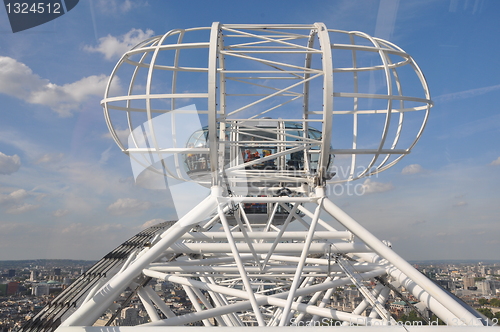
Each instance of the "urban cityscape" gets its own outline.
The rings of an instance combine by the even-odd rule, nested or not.
[[[201,1],[179,2],[132,0],[51,0],[64,9],[42,25],[34,16],[45,20],[51,7],[40,3],[18,12],[20,3],[4,0],[6,11],[0,10],[0,103],[5,111],[0,126],[0,225],[4,255],[0,259],[0,332],[127,332],[132,328],[258,327],[261,332],[291,326],[383,326],[410,331],[406,326],[456,328],[500,325],[500,275],[498,201],[500,157],[498,143],[500,130],[497,20],[500,2],[491,0],[371,1],[349,0],[268,2]],[[127,235],[133,236],[98,260]]]
[[[95,263],[94,261],[72,260],[55,260],[46,259],[40,260],[0,261],[0,332],[9,332],[17,330],[88,269]],[[492,324],[496,324],[500,318],[500,261],[424,261],[412,263],[418,270],[435,282],[490,319]],[[416,324],[447,324],[437,319],[431,312],[421,309],[411,293],[394,291],[386,308],[396,320]],[[129,306],[122,310],[119,316],[103,315],[94,325],[111,325],[130,326],[148,322],[147,314],[140,301],[133,296],[132,292],[129,288],[120,296],[130,298]],[[193,308],[183,289],[168,282],[158,282],[152,286],[176,314],[186,314]],[[337,288],[326,307],[347,311],[352,310],[364,299],[357,288],[348,286]],[[303,319],[299,324],[308,324],[308,319]]]

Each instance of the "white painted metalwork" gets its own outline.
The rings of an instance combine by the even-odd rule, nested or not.
[[[170,227],[158,232],[147,245],[131,254],[114,276],[90,289],[84,299],[75,301],[75,310],[64,316],[58,331],[73,331],[103,320],[116,325],[118,312],[131,304],[120,295],[125,292],[137,295],[136,307],[143,309],[147,322],[138,323],[139,327],[153,331],[159,327],[184,325],[273,328],[278,326],[307,325],[344,326],[348,325],[400,327],[388,311],[388,304],[395,289],[402,287],[449,325],[483,325],[485,321],[423,275],[333,203],[324,192],[329,182],[353,180],[388,169],[410,151],[422,134],[432,102],[423,74],[412,58],[394,44],[362,33],[333,30],[320,23],[305,25],[256,25],[215,23],[209,28],[178,29],[144,41],[123,55],[113,71],[102,103],[111,134],[120,148],[145,169],[154,170],[167,178],[198,183],[210,188],[210,194]],[[184,312],[150,287],[154,282],[168,282],[170,286],[185,292],[186,302]],[[352,301],[352,308],[339,307],[335,301],[340,288],[359,289],[359,301]],[[183,140],[184,130],[182,119],[195,119],[200,125]],[[130,82],[124,95],[115,88],[118,81],[123,85]],[[87,331],[106,331],[94,326]],[[128,141],[121,134],[128,128]]]
[[[249,168],[258,164],[238,157],[247,148],[255,144],[257,152],[270,151],[265,160],[270,167],[247,173],[249,184],[260,178],[294,181],[298,174],[312,184],[316,181],[343,182],[375,174],[392,166],[411,150],[422,134],[432,102],[423,74],[411,56],[392,43],[362,33],[328,29],[321,22],[310,25],[233,25],[214,23],[211,28],[178,29],[144,41],[123,55],[113,71],[103,101],[106,121],[113,137],[121,149],[146,167],[151,166],[150,154],[158,154],[161,160],[171,156],[176,162],[158,165],[157,171],[167,176],[187,181],[194,181],[182,171],[187,154],[197,154],[209,176],[195,178],[208,186],[222,184],[222,167],[231,162],[231,169]],[[152,120],[163,114],[172,114],[172,118],[196,113],[204,127],[205,137],[194,146],[176,145],[162,146],[159,138],[168,134]],[[292,174],[287,164],[294,152],[302,154],[299,168]],[[115,86],[130,81],[127,93],[123,95]],[[132,134],[128,142],[120,132],[127,129]],[[170,136],[181,128],[172,121]],[[147,145],[139,135],[146,132],[150,139]],[[138,132],[136,128],[145,123],[150,127]],[[320,136],[310,135],[310,130],[318,131]],[[184,107],[195,103],[197,110]],[[338,161],[333,165],[332,156],[337,156]]]

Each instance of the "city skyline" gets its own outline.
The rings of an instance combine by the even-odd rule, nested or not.
[[[27,320],[35,316],[40,309],[67,287],[81,279],[92,269],[86,261],[56,260],[37,260],[39,261],[9,263],[4,261],[0,261],[0,295],[6,300],[0,308],[0,326],[5,329],[18,328],[24,325]],[[419,270],[440,285],[457,296],[473,308],[487,315],[492,319],[491,323],[495,325],[500,315],[500,299],[498,298],[500,282],[498,278],[500,271],[499,264],[481,264],[442,262],[435,264],[423,264],[418,266]],[[392,294],[387,308],[393,317],[399,321],[410,323],[423,318],[437,322],[436,316],[423,312],[419,315],[414,312],[413,316],[408,314],[416,307],[410,307],[409,302],[418,307],[418,303],[410,293],[405,292]],[[189,313],[189,301],[183,289],[171,283],[163,281],[153,281],[149,284],[178,314]],[[340,310],[353,308],[361,302],[362,296],[359,290],[345,286],[337,288],[335,292],[331,297],[329,307]],[[121,312],[135,311],[135,317],[143,321],[147,314],[136,298]],[[128,322],[111,319],[112,315],[108,313],[95,323],[98,325],[107,323],[118,324],[138,324],[140,321]],[[297,326],[305,326],[309,321],[297,321]],[[132,292],[126,291],[123,295],[128,296]],[[128,315],[119,315],[123,320]],[[430,323],[421,322],[423,326]]]
[[[0,130],[0,259],[65,258],[96,260],[145,227],[161,220],[175,220],[175,211],[168,192],[143,189],[134,184],[129,161],[110,138],[99,105],[107,79],[120,55],[143,39],[177,28],[208,26],[214,21],[226,23],[303,23],[324,22],[328,27],[344,30],[358,30],[394,42],[415,59],[427,78],[435,105],[421,140],[409,155],[394,167],[374,177],[356,181],[351,185],[362,185],[365,195],[349,195],[346,189],[341,196],[331,189],[331,199],[382,240],[389,240],[397,253],[407,260],[450,259],[498,259],[500,225],[497,188],[500,184],[499,114],[500,66],[496,51],[500,46],[495,34],[498,23],[495,17],[500,4],[485,0],[468,1],[464,0],[408,2],[382,0],[368,3],[360,1],[292,1],[283,9],[277,3],[259,2],[244,5],[221,1],[218,7],[199,0],[190,4],[153,1],[82,1],[69,13],[47,24],[16,34],[11,33],[5,11],[0,10],[0,100],[2,106]]]

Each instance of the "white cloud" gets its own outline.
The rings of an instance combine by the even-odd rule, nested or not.
[[[34,194],[23,189],[19,189],[14,191],[7,195],[0,195],[0,204],[4,207],[6,212],[10,214],[19,214],[31,211],[39,208],[41,206],[39,205],[30,204],[23,201],[30,196],[33,196]]]
[[[34,74],[30,68],[24,64],[19,62],[12,58],[3,56],[0,56],[0,92],[19,98],[29,98],[31,91],[38,89],[42,86],[48,85],[50,81],[40,78],[38,75]]]
[[[59,209],[53,212],[53,216],[58,217],[62,217],[68,214],[69,212],[69,210],[65,209]]]
[[[7,195],[0,195],[0,204],[3,205],[14,205],[18,204],[28,196],[29,194],[26,190],[22,189],[19,189]]]
[[[39,220],[33,221],[26,220],[21,222],[0,222],[0,233],[10,235],[4,236],[0,242],[0,248],[4,253],[8,252],[9,259],[53,258],[72,259],[98,259],[123,242],[136,232],[136,230],[118,223],[114,223],[102,222],[96,225],[90,224],[87,222],[72,222],[40,223]]]
[[[132,7],[132,2],[130,0],[126,0],[120,5],[120,9],[124,12],[128,12]],[[108,1],[109,3],[109,0]]]
[[[385,192],[393,189],[395,187],[390,183],[386,183],[376,182],[369,179],[366,179],[363,184],[364,193],[366,194],[375,193]]]
[[[418,225],[422,224],[427,223],[427,220],[416,220],[416,221],[409,223],[412,225]]]
[[[61,210],[65,210],[72,211],[75,215],[81,216],[88,215],[91,210],[95,209],[96,204],[96,197],[86,196],[89,191],[83,188],[76,183],[71,186],[72,190],[68,188],[64,191],[64,196],[59,206],[64,206]]]
[[[113,232],[119,230],[126,228],[120,224],[113,224],[105,223],[107,224],[94,225],[90,226],[79,223],[73,223],[63,228],[59,231],[64,234],[71,233],[75,235],[85,235],[97,233],[102,233]]]
[[[460,207],[468,205],[469,204],[465,201],[461,201],[459,202],[458,202],[454,204],[453,203],[453,207]]]
[[[35,193],[34,196],[35,194],[35,199],[38,201],[40,201],[44,199],[49,196],[48,194],[44,193]],[[33,191],[35,190],[34,188]]]
[[[99,0],[96,2],[96,6],[101,12],[108,13],[119,13],[119,14],[128,12],[134,8],[148,5],[147,1],[143,1],[119,0],[121,1],[115,0]]]
[[[403,174],[407,175],[411,174],[415,174],[423,172],[424,170],[422,166],[418,164],[412,164],[403,168],[402,173]]]
[[[490,163],[490,165],[491,165],[495,166],[500,165],[500,157],[497,158],[497,159]]]
[[[489,92],[499,90],[500,88],[500,84],[496,84],[498,85],[494,85],[486,87],[471,89],[463,91],[452,93],[441,95],[434,98],[433,98],[435,102],[444,102],[458,100],[475,97],[481,95],[485,94]]]
[[[0,233],[4,234],[11,233],[16,230],[22,229],[23,227],[21,224],[17,223],[13,223],[1,222],[0,225]]]
[[[59,185],[68,185],[72,187],[71,192],[75,193],[75,196],[70,198],[73,200],[84,200],[81,195],[85,196],[85,200],[95,202],[96,196],[90,193],[101,195],[115,195],[115,197],[123,196],[123,191],[130,189],[130,182],[124,182],[120,173],[116,170],[103,168],[100,164],[88,162],[72,162],[63,165],[55,170],[64,179]],[[125,175],[129,175],[130,171],[127,167]],[[85,206],[78,203],[75,205],[83,207]],[[76,209],[71,208],[72,211]]]
[[[101,153],[101,157],[99,161],[99,164],[106,164],[109,159],[111,155],[111,151],[110,153],[112,147],[110,147]]]
[[[156,218],[145,222],[141,227],[141,229],[145,229],[160,223],[165,221],[166,220]]]
[[[16,205],[11,207],[6,210],[7,213],[12,214],[21,214],[27,212],[32,211],[39,208],[40,206],[41,205],[36,205],[25,203],[21,205]]]
[[[12,146],[21,151],[30,159],[35,159],[40,156],[40,151],[43,151],[44,147],[42,147],[37,141],[36,143],[27,138],[25,133],[16,130],[6,129],[0,130],[0,142]]]
[[[10,57],[0,56],[0,92],[17,98],[32,104],[46,105],[61,116],[70,116],[72,112],[78,109],[83,102],[92,96],[101,97],[106,86],[108,79],[107,75],[94,75],[85,77],[78,81],[60,86],[40,77],[36,74],[26,65]],[[119,80],[117,83],[113,89],[119,88]]]
[[[135,214],[138,212],[149,209],[151,206],[151,202],[146,202],[131,198],[122,198],[108,206],[107,211],[114,215],[122,215]]]
[[[85,51],[102,53],[105,57],[108,60],[121,57],[124,53],[128,51],[134,46],[140,42],[152,36],[153,36],[154,32],[149,29],[145,32],[141,29],[132,29],[122,36],[116,37],[109,35],[105,37],[99,38],[99,44],[97,47],[89,46],[90,45],[84,46]]]
[[[39,158],[35,161],[35,164],[49,163],[53,163],[58,162],[62,160],[64,156],[64,153],[56,153],[54,154],[45,154]]]
[[[39,104],[51,107],[55,111],[61,116],[70,116],[72,111],[78,109],[79,105],[83,102],[90,96],[95,96],[102,97],[104,91],[108,81],[108,77],[105,75],[93,75],[82,79],[73,83],[67,84],[60,86],[50,83],[32,92],[28,100],[30,103]]]
[[[120,141],[126,144],[128,142],[128,138],[130,131],[127,127],[126,129],[115,129],[115,132],[118,137]],[[110,132],[106,132],[102,137],[104,138],[113,139],[113,138]]]
[[[9,156],[4,154],[0,151],[0,174],[10,174],[14,173],[18,171],[21,165],[21,163],[20,159],[18,155]]]
[[[153,167],[150,167],[145,170],[139,174],[135,180],[136,185],[143,188],[155,190],[166,190],[168,185],[168,180],[164,176],[164,175],[157,172],[153,170]]]

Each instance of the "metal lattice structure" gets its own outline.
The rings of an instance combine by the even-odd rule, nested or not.
[[[428,279],[393,251],[389,243],[381,241],[339,208],[326,195],[329,183],[348,181],[375,174],[392,166],[411,150],[422,134],[432,102],[423,74],[411,56],[390,42],[361,33],[327,29],[323,23],[307,25],[254,25],[214,23],[210,28],[179,29],[144,41],[123,55],[113,71],[102,103],[109,128],[119,147],[138,165],[137,179],[147,170],[171,180],[193,182],[210,188],[210,194],[167,229],[158,229],[147,245],[130,252],[113,274],[108,273],[60,317],[59,331],[72,331],[107,318],[110,325],[129,302],[119,301],[123,292],[131,291],[138,297],[137,304],[148,314],[138,326],[145,329],[191,325],[239,327],[271,327],[297,325],[398,325],[388,309],[388,301],[404,288],[417,303],[410,305],[425,317],[429,310],[450,325],[484,325],[485,319]],[[190,310],[180,313],[151,287],[152,282],[165,282],[184,292]],[[351,287],[362,298],[350,309],[336,307],[335,301],[339,287]],[[118,83],[129,82],[126,93],[117,89]],[[99,327],[85,327],[86,331],[104,331]]]

